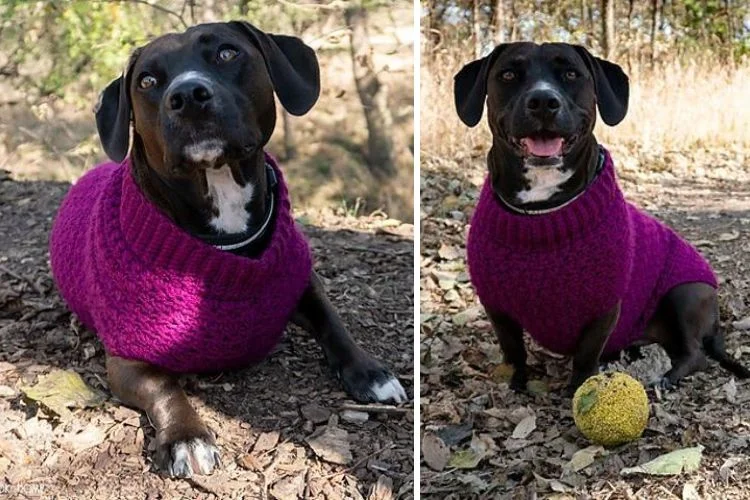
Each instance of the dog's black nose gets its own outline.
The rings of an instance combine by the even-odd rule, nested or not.
[[[528,93],[525,104],[528,113],[539,118],[552,117],[558,112],[561,106],[560,96],[554,91],[550,89],[537,89]]]
[[[202,81],[189,81],[182,82],[170,90],[167,96],[167,107],[169,111],[176,112],[180,112],[192,107],[202,109],[206,103],[212,99],[214,94],[211,88]]]

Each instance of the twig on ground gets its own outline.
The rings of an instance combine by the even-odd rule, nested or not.
[[[409,408],[402,408],[390,405],[370,404],[370,405],[346,403],[341,406],[341,410],[347,410],[364,412],[369,413],[381,413],[399,415],[407,414],[410,410]]]

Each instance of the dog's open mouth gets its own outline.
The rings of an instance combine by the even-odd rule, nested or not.
[[[512,140],[522,151],[525,156],[544,158],[560,157],[567,153],[576,139],[575,135],[567,137],[563,137],[551,132],[542,132]]]

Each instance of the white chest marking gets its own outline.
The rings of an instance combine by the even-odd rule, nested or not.
[[[522,204],[528,203],[545,201],[551,198],[555,194],[559,192],[562,185],[571,178],[574,172],[570,170],[565,171],[560,169],[562,163],[558,166],[553,165],[541,167],[526,166],[524,175],[530,188],[518,192],[516,196],[518,201]]]
[[[209,223],[214,229],[227,233],[238,233],[246,230],[249,222],[249,215],[244,206],[252,199],[254,187],[251,183],[243,187],[236,183],[228,166],[225,165],[217,169],[206,169],[206,177],[208,188],[208,192],[214,208],[218,211],[218,215],[212,218]]]

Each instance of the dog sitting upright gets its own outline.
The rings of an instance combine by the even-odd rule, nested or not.
[[[267,34],[244,21],[194,26],[183,33],[164,35],[134,52],[123,75],[104,89],[95,116],[102,145],[113,162],[97,166],[72,187],[56,217],[50,239],[51,269],[62,296],[84,324],[95,330],[104,343],[109,387],[122,402],[145,411],[156,430],[156,462],[178,477],[210,472],[220,463],[214,436],[192,408],[178,382],[177,373],[217,371],[244,366],[265,357],[278,342],[289,319],[312,333],[348,394],[358,401],[403,402],[407,397],[400,383],[384,366],[356,344],[330,303],[314,270],[307,242],[293,222],[285,181],[275,161],[263,151],[276,122],[274,92],[290,114],[303,115],[314,105],[320,93],[319,70],[315,52],[296,37]],[[131,126],[133,145],[129,158]]]
[[[630,87],[626,74],[615,64],[592,56],[584,47],[558,43],[513,43],[499,45],[488,56],[465,65],[455,76],[454,96],[458,115],[466,125],[474,127],[482,117],[485,100],[493,143],[487,157],[489,171],[472,221],[466,249],[471,280],[497,334],[507,362],[515,368],[510,384],[515,391],[525,391],[527,379],[523,329],[548,350],[573,357],[573,369],[568,391],[571,395],[586,378],[597,373],[601,355],[612,355],[632,345],[658,342],[671,358],[672,366],[659,383],[669,388],[686,375],[706,367],[706,353],[737,376],[747,378],[750,372],[727,355],[719,325],[716,279],[707,261],[675,232],[626,201],[617,183],[612,158],[593,136],[597,105],[603,121],[612,127],[625,118]]]

